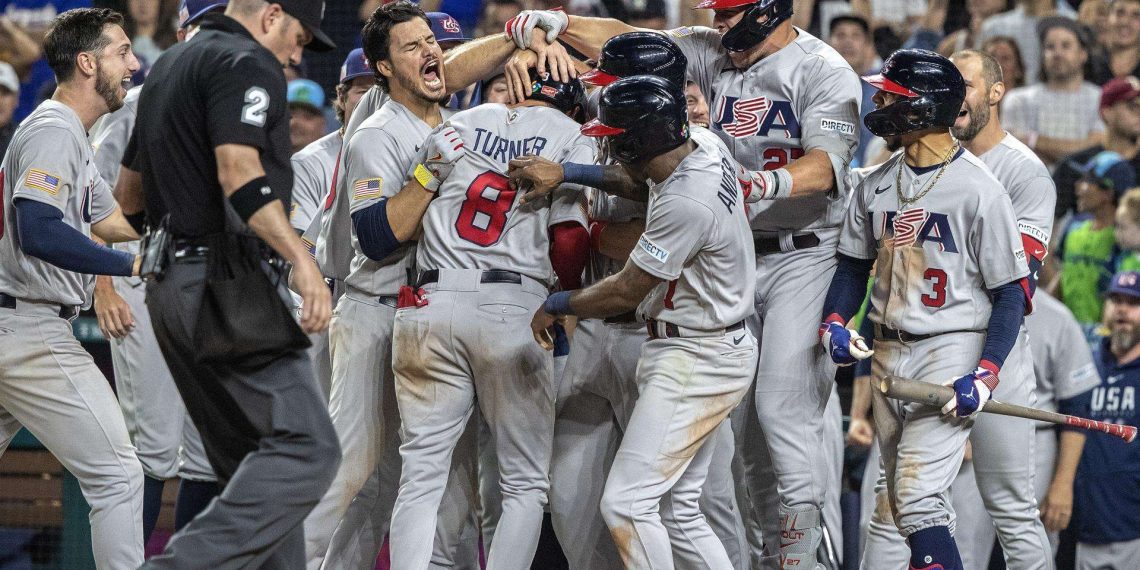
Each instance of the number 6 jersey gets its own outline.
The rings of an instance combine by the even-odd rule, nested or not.
[[[962,148],[939,176],[942,163],[928,168],[912,168],[903,162],[904,153],[897,153],[873,172],[857,187],[842,227],[838,252],[859,259],[877,259],[869,318],[876,323],[915,334],[932,334],[965,330],[985,330],[992,306],[988,291],[1028,275],[1028,268],[1010,198],[988,168],[972,154]],[[901,170],[902,194],[907,200],[922,196],[901,208],[896,185]]]
[[[548,198],[527,205],[521,202],[523,192],[517,192],[509,186],[506,174],[509,160],[530,153],[557,162],[594,163],[596,151],[593,141],[579,133],[580,125],[553,107],[522,106],[511,109],[499,104],[486,104],[455,114],[447,123],[459,133],[465,144],[465,154],[442,185],[423,217],[423,233],[418,246],[417,265],[422,270],[442,268],[463,269],[510,269],[549,285],[555,280],[549,257],[549,227],[564,222],[576,222],[586,226],[585,191],[580,186],[564,184]],[[422,149],[412,167],[426,160]]]

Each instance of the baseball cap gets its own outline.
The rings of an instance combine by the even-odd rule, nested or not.
[[[1104,109],[1123,101],[1128,101],[1140,95],[1140,80],[1134,76],[1129,76],[1112,79],[1103,85],[1101,94],[1099,108]]]
[[[450,42],[466,42],[472,39],[465,36],[458,21],[447,13],[439,12],[428,12],[427,15],[431,24],[431,28],[437,43]]]
[[[20,83],[17,75],[13,67],[8,63],[0,61],[0,87],[4,88],[14,93],[19,93],[20,89]]]
[[[1134,297],[1140,297],[1140,272],[1130,271],[1124,271],[1114,274],[1110,285],[1106,292],[1106,295],[1119,294]]]
[[[277,4],[287,13],[298,20],[312,35],[314,39],[305,47],[318,52],[330,51],[336,48],[334,42],[320,28],[325,10],[325,2],[321,0],[272,0]]]
[[[341,67],[339,83],[346,83],[360,77],[373,77],[374,73],[370,68],[366,57],[362,48],[356,48],[349,53]]]
[[[179,11],[179,19],[178,28],[185,28],[197,22],[202,16],[211,11],[228,6],[228,0],[181,0]]]
[[[1108,151],[1101,151],[1079,169],[1082,173],[1082,179],[1089,180],[1108,190],[1112,190],[1116,196],[1120,196],[1126,191],[1136,185],[1136,174],[1132,165],[1116,152]]]
[[[296,79],[289,82],[287,88],[287,102],[290,107],[295,106],[304,106],[319,113],[324,104],[325,95],[321,87],[314,81],[307,79]]]

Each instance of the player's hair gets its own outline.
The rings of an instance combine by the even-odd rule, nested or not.
[[[75,73],[77,55],[84,52],[97,52],[108,46],[111,40],[104,32],[107,25],[123,26],[123,16],[108,8],[80,8],[66,11],[56,17],[44,39],[44,51],[50,67],[55,75],[57,83],[62,83],[71,79]]]
[[[965,58],[976,58],[982,63],[982,76],[985,83],[986,92],[995,84],[999,82],[1004,82],[1002,69],[996,59],[987,53],[978,50],[968,49],[958,51],[951,55],[951,60],[957,60]]]
[[[391,29],[397,24],[414,20],[418,17],[430,26],[430,21],[424,12],[416,5],[404,0],[396,2],[380,6],[371,15],[362,30],[362,48],[375,76],[383,89],[388,89],[387,79],[380,74],[377,68],[377,62],[390,59],[390,37]]]
[[[1140,187],[1130,189],[1123,194],[1119,200],[1118,209],[1124,214],[1124,218],[1135,224],[1140,224]]]

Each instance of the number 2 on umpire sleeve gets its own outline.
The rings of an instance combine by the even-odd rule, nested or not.
[[[262,87],[254,86],[248,89],[245,93],[244,100],[246,104],[242,107],[241,122],[258,127],[264,127],[266,120],[266,111],[269,105],[269,97],[266,91]]]
[[[933,268],[927,268],[923,275],[924,280],[932,283],[932,294],[922,294],[921,299],[922,303],[928,307],[940,307],[944,305],[946,300],[946,289],[948,277],[944,270]]]
[[[505,228],[509,212],[514,202],[516,191],[511,188],[506,177],[496,172],[488,171],[475,178],[466,190],[466,196],[455,224],[458,236],[465,240],[484,247],[491,245],[498,241]]]

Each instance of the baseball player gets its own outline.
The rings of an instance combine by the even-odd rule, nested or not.
[[[889,401],[880,393],[873,393],[872,403],[882,455],[882,475],[895,525],[911,547],[910,567],[955,570],[963,567],[953,536],[954,516],[946,493],[962,461],[973,418],[998,386],[998,374],[1013,348],[1028,296],[1021,282],[1029,273],[1009,196],[983,163],[949,136],[965,100],[966,87],[961,74],[946,57],[920,50],[899,50],[885,62],[881,74],[864,79],[879,90],[874,97],[877,109],[866,116],[865,125],[877,136],[899,140],[905,148],[868,176],[854,194],[840,237],[838,267],[825,301],[819,340],[836,364],[850,364],[873,355],[860,334],[844,327],[861,304],[872,263],[876,268],[870,314],[876,336],[872,376],[894,375],[953,385],[956,395],[939,410]],[[890,568],[890,561],[876,560],[869,545],[862,564],[868,568]]]
[[[393,361],[401,418],[403,472],[393,518],[391,541],[393,566],[401,568],[426,568],[431,550],[430,539],[456,441],[465,430],[476,400],[490,429],[499,464],[502,511],[488,555],[488,568],[528,568],[536,550],[546,496],[553,431],[555,390],[552,358],[517,330],[544,300],[556,275],[561,288],[579,287],[589,238],[582,189],[570,185],[560,190],[549,204],[521,204],[505,176],[509,160],[522,151],[584,161],[597,152],[592,142],[577,132],[578,124],[567,116],[580,112],[584,96],[580,83],[536,78],[530,98],[513,108],[489,103],[455,115],[425,142],[408,174],[414,178],[399,195],[388,201],[386,222],[397,243],[411,238],[423,217],[417,257],[420,274],[415,288],[404,287],[396,317]]]
[[[636,377],[637,355],[646,338],[634,311],[603,320],[587,319],[577,322],[566,371],[560,379],[551,474],[551,512],[553,527],[573,568],[620,568],[621,560],[602,519],[598,505],[613,456],[630,417],[637,396]],[[659,33],[631,32],[613,37],[603,46],[596,68],[580,76],[585,84],[602,87],[622,77],[645,74],[656,75],[683,86],[687,59],[674,42]],[[593,247],[587,285],[619,272],[644,229],[646,206],[643,197],[636,201],[592,190],[589,203]],[[719,431],[706,487],[701,496],[701,509],[714,533],[722,540],[735,569],[748,565],[748,548],[736,499],[731,464],[735,447],[731,426],[726,422]],[[554,162],[539,156],[524,156],[510,162],[511,176],[541,188],[557,188],[568,173],[592,169],[592,165]],[[692,140],[726,150],[715,135],[690,123]],[[622,176],[623,182],[614,190],[636,186],[621,165],[609,166],[610,175]],[[596,116],[601,89],[595,89],[588,97],[589,117]],[[582,470],[581,465],[593,465],[599,468]],[[635,191],[646,192],[641,183]]]
[[[95,275],[137,276],[139,264],[137,256],[98,245],[87,236],[92,233],[108,243],[138,239],[97,171],[87,133],[98,118],[121,107],[133,73],[139,69],[120,15],[110,9],[73,9],[56,17],[44,40],[44,49],[58,84],[52,98],[40,104],[15,133],[0,166],[0,194],[3,198],[3,215],[0,219],[0,454],[24,426],[78,478],[84,497],[90,505],[91,539],[97,569],[137,568],[143,561],[143,472],[111,386],[73,334],[70,320],[89,302]]]
[[[580,291],[554,293],[535,314],[531,326],[538,341],[549,349],[551,325],[569,315],[598,319],[635,309],[646,319],[650,340],[643,345],[637,370],[639,395],[609,474],[601,503],[602,513],[626,568],[674,568],[674,559],[686,567],[731,568],[725,549],[698,510],[698,502],[715,446],[714,434],[748,389],[757,357],[756,343],[742,320],[751,312],[753,257],[747,247],[750,237],[736,165],[717,145],[697,145],[689,139],[683,87],[655,76],[635,76],[616,81],[602,91],[598,118],[582,127],[583,134],[603,138],[603,152],[633,171],[636,178],[652,180],[645,228],[622,271]]]
[[[217,480],[206,457],[200,435],[188,415],[156,340],[145,303],[145,289],[140,278],[99,276],[95,280],[94,307],[104,334],[109,339],[116,380],[116,390],[126,423],[144,471],[143,532],[147,543],[160,514],[165,480],[177,476],[181,479],[175,510],[175,530],[179,529],[201,512],[219,491]],[[92,129],[90,137],[95,150],[95,163],[104,181],[113,189],[116,185],[124,152],[135,124],[140,86],[128,91],[122,108],[100,119]],[[227,2],[215,0],[188,0],[181,4],[178,36],[182,42],[193,36],[203,15],[224,10]],[[114,246],[131,254],[138,254],[139,244],[134,241]]]
[[[1029,331],[1036,381],[1036,408],[1075,414],[1076,402],[1090,390],[1099,386],[1100,382],[1084,333],[1067,307],[1040,289],[1033,297],[1034,312],[1026,317],[1025,328]],[[1052,548],[1049,552],[1055,553],[1058,545],[1058,532],[1067,527],[1073,513],[1073,485],[1086,434],[1075,431],[1062,431],[1059,438],[1052,424],[1037,424],[1035,431],[1035,495]],[[953,503],[959,522],[959,533],[964,529],[978,530],[982,539],[974,541],[978,551],[971,556],[977,563],[966,567],[987,568],[994,536],[994,527],[977,491],[973,491],[976,500],[967,503],[968,487],[976,482],[965,469],[952,486]],[[974,449],[978,448],[978,440],[972,437]],[[975,470],[982,468],[977,465],[977,451],[975,451]],[[967,561],[967,551],[963,548],[963,561]]]
[[[815,568],[816,550],[822,539],[820,508],[829,490],[836,487],[825,447],[816,444],[824,438],[826,409],[834,391],[834,366],[816,345],[814,314],[822,307],[825,286],[835,267],[834,251],[845,200],[844,175],[857,142],[860,90],[857,75],[833,48],[790,23],[793,1],[705,0],[696,7],[714,9],[714,28],[681,28],[667,32],[687,56],[688,72],[711,102],[713,128],[753,179],[750,212],[757,256],[756,315],[749,324],[762,346],[754,399],[766,446],[744,446],[751,497],[779,497],[779,506],[766,502],[745,511],[760,516],[766,543],[764,565]],[[508,33],[521,46],[530,46],[537,27],[547,41],[559,37],[592,58],[607,39],[634,29],[618,20],[571,17],[559,11],[527,11],[507,24]]]
[[[957,140],[987,166],[1010,195],[1030,270],[1027,295],[1032,295],[1049,240],[1056,194],[1052,179],[1046,167],[1028,148],[1002,129],[997,113],[1004,91],[999,63],[987,54],[971,50],[956,53],[952,58],[966,85],[965,103],[951,131]],[[1034,478],[1036,470],[1036,424],[1006,417],[988,414],[977,417],[970,435],[972,460],[959,479],[976,480],[978,489],[1000,537],[1007,565],[1011,568],[1050,568],[1048,540],[1043,523],[1036,513]],[[1024,406],[1036,406],[1034,370],[1026,329],[1021,326],[1016,343],[1003,368],[1002,382],[995,396],[1000,400]],[[903,542],[890,522],[874,516],[870,523],[867,559],[893,562],[900,567],[907,558]],[[969,544],[977,553],[962,554],[966,563],[988,559],[993,534],[986,534],[986,544]],[[973,524],[981,521],[962,518],[961,528],[973,531],[985,527]],[[969,491],[963,491],[954,495],[955,502]]]
[[[393,315],[378,320],[360,314],[360,322],[350,321],[338,304],[330,330],[330,350],[333,361],[333,388],[330,394],[330,410],[341,437],[362,439],[353,447],[382,448],[384,455],[346,453],[342,471],[348,466],[371,470],[371,474],[341,476],[307,521],[306,528],[309,569],[319,566],[328,540],[327,551],[336,557],[327,567],[352,567],[353,561],[374,559],[387,532],[399,477],[398,433],[399,418],[394,395],[387,349],[375,350],[389,342]],[[356,247],[350,210],[358,201],[352,199],[357,181],[380,177],[399,188],[415,150],[414,144],[423,140],[431,129],[421,120],[413,118],[414,130],[402,125],[392,127],[399,137],[413,145],[390,159],[400,163],[383,165],[394,174],[387,177],[369,174],[349,179],[347,151],[354,135],[366,119],[372,118],[390,97],[388,86],[380,82],[362,97],[345,130],[342,151],[332,189],[324,204],[316,245],[317,260],[325,277],[344,282],[359,260],[359,276],[374,263]],[[515,53],[515,45],[500,34],[481,38],[454,48],[438,61],[438,74],[450,86],[462,86],[491,75]],[[437,558],[442,563],[466,564],[471,558],[477,563],[477,544],[456,548],[438,544]],[[465,482],[452,476],[444,504],[460,514],[468,512],[462,502],[473,502],[467,494]],[[378,42],[377,28],[366,28],[364,46],[373,70],[378,68],[376,53],[387,52],[387,42]],[[421,61],[388,68],[412,81],[422,81]],[[357,341],[355,357],[348,345],[339,357],[336,337],[343,324]],[[379,7],[372,20],[385,21],[391,11],[408,11],[409,3],[399,2]],[[568,65],[552,63],[570,59],[559,46],[548,60],[554,76]],[[461,527],[465,518],[441,518],[440,538],[449,539],[456,534],[444,528],[453,522]],[[368,143],[358,147],[369,160],[385,158],[366,151]],[[370,345],[364,338],[370,334],[387,341]],[[395,308],[374,303],[372,308],[382,311]],[[401,277],[389,285],[397,287],[408,279]],[[375,394],[378,388],[385,390],[382,397]],[[474,470],[457,466],[457,472]],[[360,485],[359,492],[348,489]],[[342,384],[340,397],[336,385]],[[409,133],[421,133],[407,139]]]
[[[319,227],[318,215],[332,185],[337,162],[342,146],[344,126],[351,117],[362,96],[374,83],[373,74],[368,66],[361,47],[350,52],[342,65],[334,106],[341,128],[313,142],[292,156],[291,161],[294,173],[293,199],[289,223],[300,233],[310,248],[314,248],[315,233]],[[309,336],[312,343],[309,353],[314,366],[314,373],[327,400],[331,390],[331,360],[328,343],[328,331],[323,331]],[[334,289],[334,306],[337,291]],[[308,239],[304,237],[311,228]],[[294,294],[295,303],[300,298]]]

